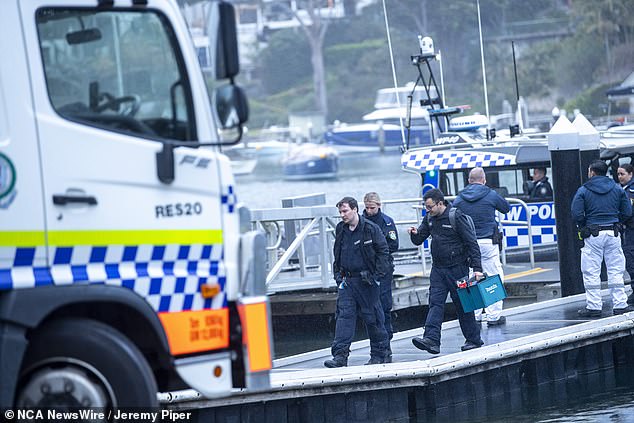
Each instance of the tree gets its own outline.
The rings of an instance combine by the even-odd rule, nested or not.
[[[632,0],[616,0],[604,1],[582,0],[574,0],[572,3],[572,9],[574,14],[580,21],[580,31],[586,34],[598,36],[603,41],[605,53],[605,61],[609,76],[614,75],[614,66],[615,60],[612,51],[615,45],[632,43],[634,40],[634,10]]]
[[[320,6],[322,2],[318,0],[302,0],[297,2],[298,6],[302,6],[308,14],[310,22],[304,19],[298,14],[297,10],[292,10],[294,17],[299,23],[309,42],[311,53],[311,62],[313,70],[313,85],[315,96],[315,107],[326,117],[328,113],[328,109],[325,68],[323,52],[324,40],[329,23],[330,16],[323,17]],[[333,5],[334,1],[329,1],[329,16]]]
[[[325,65],[324,62],[324,39],[332,16],[335,0],[327,0],[327,4],[324,0],[295,0],[296,8],[292,8],[288,1],[279,0],[270,2],[290,13],[299,24],[301,29],[306,36],[310,50],[310,59],[312,67],[312,71],[315,108],[325,116],[328,114],[328,108]],[[306,11],[307,17],[300,14],[300,10]],[[326,5],[329,6],[327,8],[321,7]],[[324,9],[328,10],[324,14]]]

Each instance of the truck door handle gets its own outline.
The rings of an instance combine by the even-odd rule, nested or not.
[[[80,203],[91,205],[97,205],[97,199],[93,196],[76,195],[72,195],[55,194],[53,197],[53,204],[63,206],[70,204],[82,204]]]

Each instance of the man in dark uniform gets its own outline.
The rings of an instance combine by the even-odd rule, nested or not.
[[[336,321],[335,336],[331,350],[333,358],[324,362],[325,366],[331,368],[347,366],[348,357],[356,326],[357,316],[359,313],[367,328],[370,340],[370,359],[366,364],[384,364],[389,341],[384,326],[384,316],[379,297],[380,289],[379,285],[389,271],[389,251],[385,237],[378,226],[358,214],[358,203],[353,197],[345,197],[336,204],[342,219],[337,226],[335,232],[333,275],[338,285],[338,294],[335,317]]]
[[[384,314],[384,323],[390,341],[393,336],[393,328],[391,322],[392,298],[392,283],[394,268],[392,254],[399,249],[398,231],[392,218],[381,211],[381,201],[379,195],[375,192],[370,192],[364,195],[364,203],[365,209],[363,213],[364,217],[379,226],[386,238],[389,250],[389,257],[390,269],[386,274],[384,278],[380,280],[380,299]],[[385,362],[392,363],[392,352],[388,343],[388,350]]]
[[[411,342],[418,348],[433,354],[440,354],[441,327],[444,316],[444,309],[447,293],[449,293],[456,309],[461,330],[466,340],[465,344],[461,347],[462,351],[478,348],[483,345],[480,335],[480,327],[476,322],[474,312],[464,313],[457,291],[456,281],[469,276],[469,266],[473,269],[475,278],[479,281],[482,277],[481,256],[475,233],[466,216],[460,210],[456,210],[456,231],[452,226],[449,217],[450,208],[446,205],[443,193],[437,189],[430,189],[423,197],[427,212],[418,228],[411,226],[408,230],[412,243],[420,246],[431,234],[432,238],[431,252],[433,261],[430,277],[429,310],[425,324],[423,337],[414,337]]]
[[[632,207],[624,191],[610,178],[606,176],[608,168],[607,164],[599,159],[590,164],[588,171],[589,180],[577,190],[571,205],[572,216],[585,243],[581,251],[581,268],[586,296],[586,307],[577,311],[580,317],[591,318],[601,317],[603,303],[601,293],[601,283],[600,279],[601,263],[605,261],[608,277],[608,286],[612,299],[612,310],[615,315],[631,311],[627,303],[623,275],[625,268],[625,259],[621,244],[619,230],[619,222],[626,222],[632,215]]]
[[[546,174],[546,168],[534,168],[533,170],[532,181],[529,185],[529,200],[549,199],[553,199],[553,190],[551,185]]]

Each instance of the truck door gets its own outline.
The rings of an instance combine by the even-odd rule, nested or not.
[[[35,285],[33,268],[42,268],[46,266],[46,257],[40,159],[37,142],[37,135],[32,112],[32,99],[23,39],[16,35],[21,33],[18,2],[9,2],[2,6],[2,25],[0,25],[0,51],[2,55],[0,62],[0,296],[2,290],[30,287]]]
[[[94,7],[94,1],[58,1],[53,8],[47,0],[20,1],[28,48],[39,143],[42,159],[45,215],[51,271],[54,284],[87,283],[105,283],[129,288],[145,298],[158,313],[224,307],[226,301],[222,295],[210,300],[203,300],[197,292],[201,278],[223,279],[220,188],[217,156],[212,152],[184,148],[175,150],[176,179],[170,184],[161,183],[157,176],[156,154],[163,148],[158,139],[193,140],[198,137],[193,93],[179,43],[184,43],[183,34],[176,34],[166,14],[178,11],[138,8]],[[179,352],[192,352],[190,346]]]

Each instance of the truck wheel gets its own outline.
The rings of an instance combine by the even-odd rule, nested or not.
[[[100,322],[87,319],[72,319],[68,318],[55,321],[37,330],[32,338],[23,363],[16,400],[16,407],[145,407],[158,407],[157,388],[153,373],[145,358],[134,344],[117,330]]]

